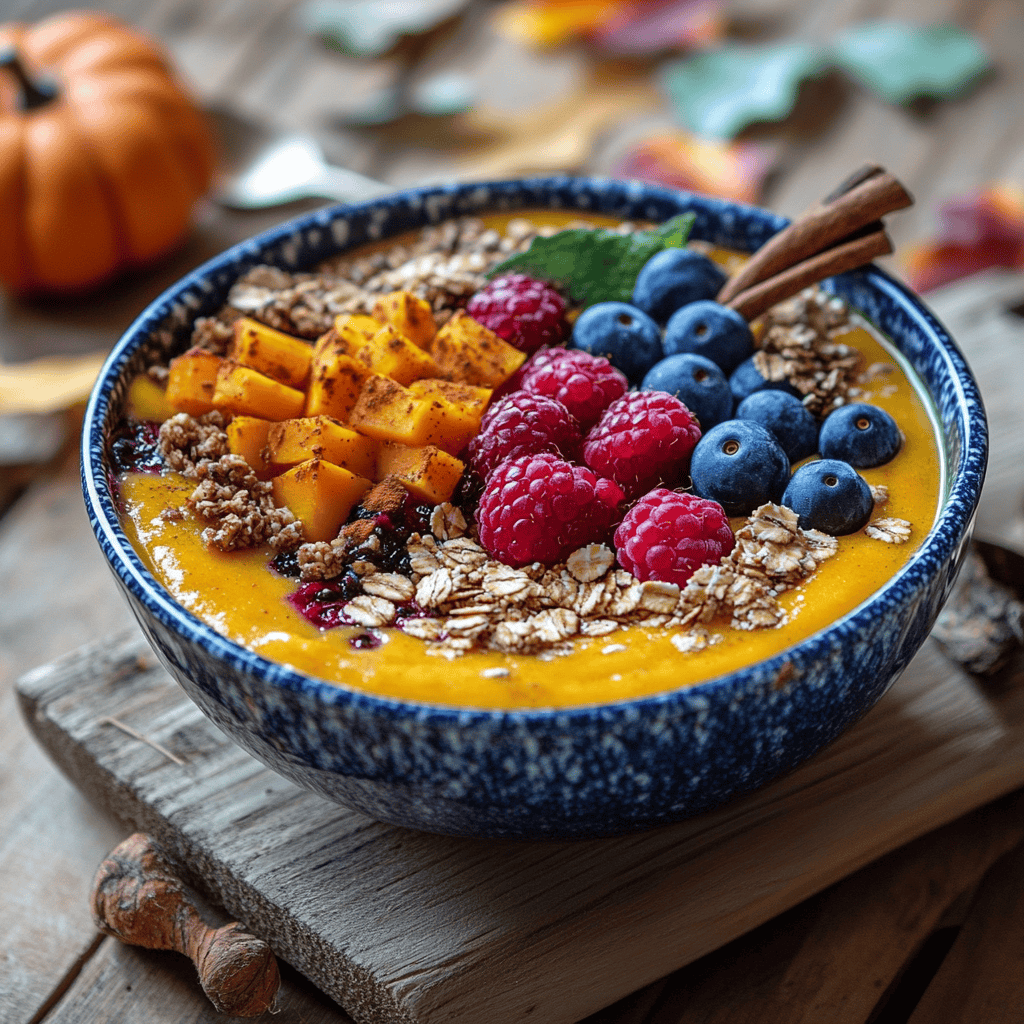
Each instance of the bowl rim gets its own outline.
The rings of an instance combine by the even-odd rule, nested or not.
[[[84,498],[93,530],[110,567],[123,586],[164,625],[235,669],[319,702],[440,726],[482,721],[525,725],[559,719],[602,723],[628,709],[632,713],[680,702],[701,706],[710,694],[752,676],[771,679],[798,654],[820,645],[826,635],[853,630],[870,615],[871,607],[899,588],[923,586],[921,563],[929,559],[958,561],[969,536],[987,462],[988,434],[981,395],[961,351],[943,326],[920,299],[874,263],[843,277],[856,277],[888,299],[923,330],[933,350],[939,353],[955,395],[965,435],[959,467],[947,466],[946,492],[926,538],[903,566],[864,601],[822,629],[762,661],[687,686],[608,701],[567,706],[501,709],[390,697],[315,677],[264,657],[227,638],[178,604],[144,565],[119,524],[104,465],[104,424],[110,412],[111,393],[119,371],[153,330],[166,322],[175,299],[191,290],[212,291],[208,277],[234,263],[259,258],[307,227],[323,227],[409,197],[422,205],[433,196],[459,196],[515,184],[538,194],[569,186],[598,189],[619,186],[627,198],[660,200],[701,209],[710,216],[729,215],[770,225],[777,232],[789,219],[755,206],[639,182],[589,176],[546,176],[401,189],[364,202],[323,207],[296,216],[232,246],[190,271],[148,304],[122,335],[103,364],[89,398],[81,431],[81,472]],[[485,203],[471,213],[510,212]],[[450,210],[424,223],[436,223],[465,211]],[[338,253],[366,243],[340,244]],[[581,216],[602,211],[580,207]]]

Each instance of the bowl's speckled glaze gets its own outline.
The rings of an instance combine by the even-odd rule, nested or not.
[[[83,443],[83,482],[87,508],[100,545],[141,626],[165,666],[209,717],[252,755],[297,784],[384,821],[450,834],[527,838],[611,835],[666,824],[710,809],[791,770],[837,737],[875,703],[918,651],[950,589],[967,541],[984,474],[988,440],[981,398],[960,352],[921,302],[873,266],[834,280],[830,286],[875,323],[902,351],[927,385],[943,425],[949,479],[937,524],[909,563],[869,600],[822,632],[762,664],[689,688],[634,700],[563,710],[487,711],[401,702],[336,687],[263,659],[222,637],[178,606],[146,570],[119,526],[109,484],[106,442],[120,415],[128,382],[147,364],[184,348],[191,320],[220,308],[234,279],[259,262],[302,270],[339,251],[462,214],[553,208],[659,221],[688,210],[697,214],[693,237],[751,252],[786,223],[762,210],[633,183],[561,177],[411,190],[364,204],[318,210],[235,247],[188,275],[145,310],[115,348],[101,373],[87,410]]]

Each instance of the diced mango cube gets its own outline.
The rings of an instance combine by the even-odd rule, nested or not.
[[[288,467],[316,458],[341,466],[363,477],[373,478],[375,473],[378,442],[344,426],[332,418],[323,415],[286,420],[272,425],[267,442],[269,464],[275,467]]]
[[[200,416],[215,409],[214,395],[219,371],[225,360],[213,353],[199,348],[191,348],[183,354],[171,360],[165,396],[167,401],[176,411],[188,413],[193,416]]]
[[[396,476],[413,495],[423,501],[435,504],[449,500],[465,468],[462,462],[450,454],[432,445],[413,447],[397,444],[384,444],[381,449],[377,464],[378,479],[383,479],[387,476]]]
[[[406,338],[397,333],[393,326],[385,324],[355,356],[357,361],[365,361],[372,373],[388,377],[405,386],[420,378],[437,376],[438,368],[428,353],[419,348]]]
[[[306,393],[305,416],[326,415],[343,422],[348,420],[350,413],[358,398],[368,373],[365,365],[344,354],[336,353],[314,359],[309,386]]]
[[[440,371],[439,376],[445,379],[488,388],[496,388],[511,376],[525,361],[527,354],[510,345],[493,332],[460,310],[440,329],[431,344],[430,352]]]
[[[430,401],[434,410],[435,431],[429,441],[453,455],[458,455],[473,437],[479,433],[482,417],[492,393],[489,389],[435,379],[428,379],[413,382],[408,388],[416,397]]]
[[[381,322],[393,326],[398,334],[408,339],[421,349],[427,349],[436,334],[436,324],[430,303],[407,291],[397,291],[386,294],[377,300],[373,309],[373,316]]]
[[[304,340],[284,333],[248,317],[240,317],[233,325],[234,335],[231,356],[235,361],[252,368],[292,388],[303,390],[309,375],[312,352],[312,346]]]
[[[375,375],[368,378],[349,417],[349,425],[361,433],[381,441],[391,441],[401,444],[419,446],[433,443],[433,438],[438,435],[442,416],[441,404],[428,399],[418,398],[406,388],[387,377]]]
[[[218,370],[213,397],[213,407],[236,414],[248,415],[276,421],[298,417],[302,414],[306,399],[303,392],[289,387],[249,367],[225,359]]]
[[[133,419],[162,422],[180,411],[167,400],[165,386],[145,374],[134,377],[129,386],[127,398],[127,412]]]
[[[353,356],[375,335],[382,325],[376,318],[362,314],[342,314],[335,317],[334,326],[317,340],[313,347],[313,359],[342,354]]]
[[[244,458],[257,474],[266,473],[269,467],[266,452],[269,430],[275,425],[273,421],[247,415],[235,415],[226,428],[229,451]]]
[[[272,485],[274,499],[277,504],[287,506],[302,523],[306,538],[311,541],[328,541],[334,538],[348,517],[351,510],[372,486],[372,481],[324,460],[311,459],[274,478]]]
[[[492,389],[480,387],[434,378],[424,378],[410,384],[409,389],[419,397],[432,397],[441,399],[462,407],[481,418],[489,405],[493,393]]]

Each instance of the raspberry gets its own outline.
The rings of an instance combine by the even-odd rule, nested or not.
[[[506,460],[493,471],[475,512],[481,544],[494,558],[514,567],[534,562],[554,564],[581,546],[604,539],[616,517],[616,511],[623,498],[622,490],[612,481],[600,478],[585,467],[574,466],[549,452]]]
[[[598,474],[615,480],[631,498],[660,483],[673,485],[682,479],[689,467],[690,455],[702,435],[697,420],[679,399],[664,392],[630,392],[613,402],[587,434],[583,447],[583,461]]]
[[[538,353],[530,362],[530,368],[523,374],[521,386],[524,390],[557,399],[575,416],[584,431],[594,424],[607,406],[626,392],[628,385],[627,378],[604,358],[592,356],[584,351],[554,348]]]
[[[556,289],[550,285],[522,274],[509,274],[493,279],[469,300],[466,309],[468,315],[520,350],[531,353],[542,346],[558,344],[568,333],[568,324],[565,318],[565,301]]]
[[[734,548],[734,538],[723,508],[717,503],[688,494],[657,488],[644,495],[629,511],[615,532],[614,541],[619,563],[641,581],[654,580],[684,585],[698,568],[706,564],[716,564]]]
[[[468,448],[468,463],[484,482],[498,464],[508,458],[547,451],[572,459],[577,456],[582,438],[578,422],[561,403],[554,399],[519,391],[502,399],[491,407],[483,418],[480,431],[470,442]]]

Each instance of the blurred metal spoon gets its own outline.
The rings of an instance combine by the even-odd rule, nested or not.
[[[320,143],[309,134],[275,134],[227,110],[214,110],[209,113],[223,150],[222,168],[211,197],[225,207],[238,210],[258,210],[286,204],[304,199],[325,199],[337,202],[356,202],[381,196],[393,190],[389,185],[329,162]]]

